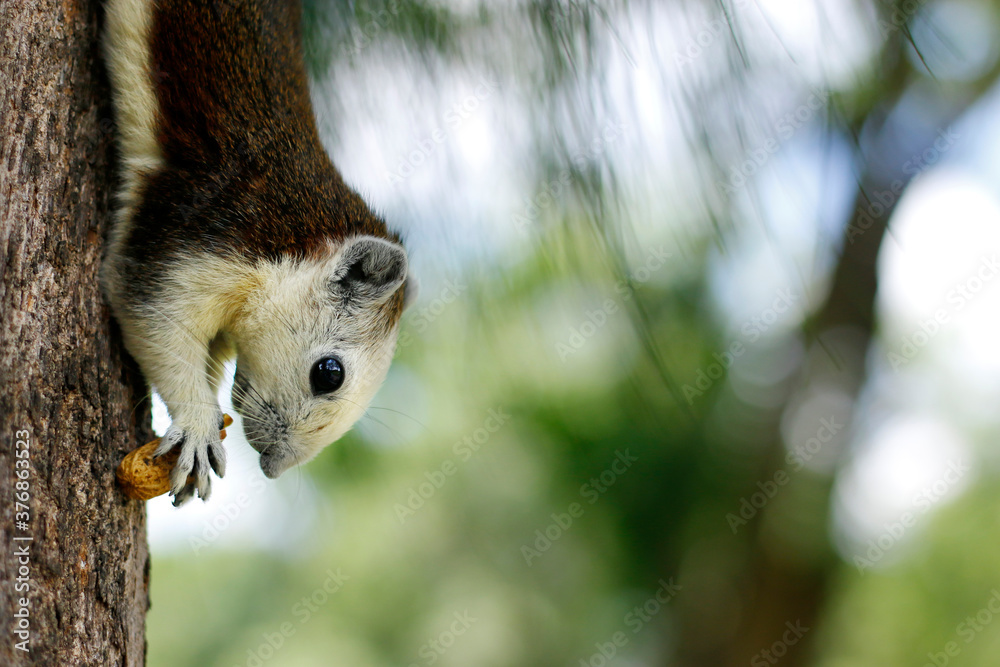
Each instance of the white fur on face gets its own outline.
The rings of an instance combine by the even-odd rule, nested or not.
[[[252,445],[262,453],[261,466],[266,475],[276,477],[294,465],[308,461],[329,444],[342,436],[361,417],[384,380],[394,353],[398,325],[387,326],[377,306],[385,300],[345,304],[331,287],[331,279],[343,252],[323,261],[286,261],[258,269],[258,286],[243,308],[243,315],[233,324],[232,333],[238,352],[237,375],[233,393],[234,405],[244,418],[244,429]],[[327,395],[314,396],[310,381],[311,370],[320,359],[333,356],[340,360],[346,374],[343,386]]]
[[[405,255],[399,245],[371,237],[356,237],[323,259],[255,263],[199,253],[176,263],[162,283],[163,294],[152,303],[137,304],[119,315],[127,347],[138,361],[147,380],[160,392],[176,425],[193,436],[217,435],[220,417],[215,393],[222,364],[235,347],[238,362],[232,402],[244,419],[244,429],[249,441],[261,452],[261,469],[273,478],[294,465],[310,460],[324,447],[342,436],[363,414],[384,379],[394,352],[399,322],[386,322],[379,305],[401,288],[399,275],[383,283],[382,291],[367,289],[339,290],[335,281],[350,273],[346,266],[360,255],[344,252],[361,247],[377,250],[360,257],[380,257],[405,277]],[[312,394],[310,371],[322,357],[337,356],[345,370],[345,381],[337,391],[319,397]]]

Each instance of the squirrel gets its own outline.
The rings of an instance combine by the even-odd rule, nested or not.
[[[237,359],[231,399],[249,443],[260,453],[260,468],[269,479],[314,457],[323,447],[341,437],[361,417],[385,377],[394,354],[401,314],[412,293],[402,241],[343,179],[322,146],[311,106],[302,43],[301,8],[296,0],[108,0],[104,44],[117,122],[121,181],[100,280],[128,351],[166,404],[172,420],[156,455],[181,448],[169,480],[175,507],[197,495],[207,501],[211,491],[210,469],[222,478],[227,458],[219,436],[223,417],[217,400],[225,361]]]

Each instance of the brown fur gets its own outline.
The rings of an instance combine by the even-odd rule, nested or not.
[[[328,252],[329,243],[358,233],[399,240],[343,180],[322,146],[313,117],[301,44],[301,9],[295,0],[156,0],[150,35],[153,80],[158,104],[158,139],[166,167],[148,178],[124,250],[129,260],[128,282],[144,291],[155,291],[159,272],[174,258],[203,248],[221,254],[273,260],[286,256],[305,258]],[[402,313],[402,290],[384,306],[391,327]]]

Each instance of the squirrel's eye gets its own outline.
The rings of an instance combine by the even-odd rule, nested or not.
[[[325,357],[316,362],[311,371],[310,380],[313,393],[317,395],[335,391],[340,388],[343,383],[345,373],[340,360],[334,357]]]

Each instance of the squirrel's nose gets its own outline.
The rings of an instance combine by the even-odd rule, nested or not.
[[[260,460],[260,467],[265,476],[271,479],[277,478],[294,464],[294,458],[291,454],[286,445],[280,443],[276,443],[269,446],[261,453]]]

